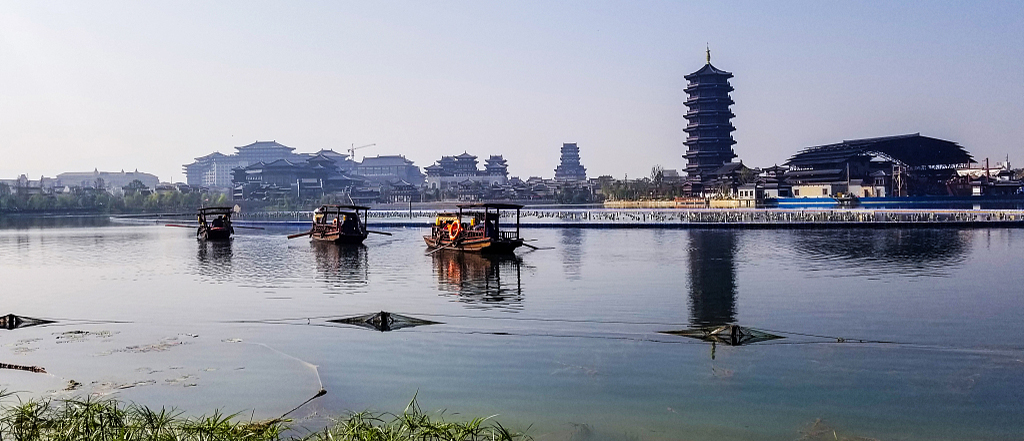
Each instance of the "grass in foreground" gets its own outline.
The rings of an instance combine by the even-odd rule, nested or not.
[[[94,400],[87,398],[32,401],[11,405],[0,406],[0,440],[45,441],[81,440],[156,441],[207,441],[230,440],[263,441],[473,441],[530,441],[530,437],[522,433],[512,432],[489,418],[478,418],[465,422],[446,422],[440,416],[432,417],[423,413],[414,399],[401,414],[379,414],[364,412],[351,415],[320,431],[302,436],[288,435],[290,420],[276,419],[261,421],[249,421],[238,418],[238,414],[226,415],[215,412],[212,416],[196,417],[185,417],[182,411],[161,409],[157,411],[146,407],[112,400]]]

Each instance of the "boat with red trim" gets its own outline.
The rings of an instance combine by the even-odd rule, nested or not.
[[[466,252],[489,254],[506,254],[513,253],[515,249],[523,245],[524,241],[520,236],[520,215],[523,205],[504,203],[481,203],[477,204],[457,204],[458,212],[446,212],[438,213],[430,234],[423,236],[426,245],[432,250],[448,249]],[[504,210],[515,210],[515,228],[502,229],[501,218]]]

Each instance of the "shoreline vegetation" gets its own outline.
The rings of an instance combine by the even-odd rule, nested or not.
[[[162,408],[157,410],[136,404],[104,399],[99,400],[83,398],[33,400],[14,404],[0,404],[0,439],[14,439],[24,441],[116,440],[121,441],[191,441],[240,440],[263,441],[442,441],[532,441],[531,437],[522,432],[514,432],[489,417],[460,422],[445,421],[441,415],[431,416],[422,411],[414,398],[401,414],[360,412],[336,419],[328,427],[315,431],[292,425],[292,420],[283,418],[255,421],[241,418],[239,413],[227,415],[217,412],[209,416],[187,417],[183,410]],[[0,392],[0,397],[10,401],[11,392]]]
[[[55,214],[125,214],[174,211],[193,212],[201,206],[233,205],[228,195],[212,193],[181,193],[177,192],[144,194],[139,193],[116,196],[104,191],[93,191],[70,194],[49,195],[45,194],[24,195],[4,193],[0,187],[0,214],[50,215]]]

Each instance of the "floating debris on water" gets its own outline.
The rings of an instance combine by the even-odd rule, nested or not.
[[[20,370],[32,372],[37,373],[46,373],[46,370],[44,368],[36,366],[29,366],[12,364],[4,363],[0,363],[0,369],[5,369]]]
[[[104,339],[110,338],[119,332],[103,331],[92,331],[74,330],[58,333],[56,338],[58,344],[63,343],[81,342],[86,340],[87,338],[94,337]]]
[[[437,322],[381,311],[382,312],[353,317],[330,320],[327,322],[342,324],[352,325],[383,332],[423,325],[442,324]]]
[[[796,441],[878,441],[878,439],[858,436],[850,436],[842,434],[834,427],[823,422],[820,418],[816,420],[805,429],[798,431],[803,435]]]
[[[0,317],[0,328],[10,330],[32,326],[55,323],[54,321],[29,317],[19,316],[12,314],[8,314]]]
[[[16,342],[5,345],[12,347],[12,352],[16,354],[21,354],[25,353],[32,352],[38,349],[37,347],[31,346],[43,340],[42,338],[31,338],[29,339],[23,339]]]
[[[707,326],[675,331],[660,331],[664,334],[677,335],[697,339],[708,342],[725,344],[731,346],[738,346],[772,340],[785,338],[785,337],[733,324],[720,326]]]

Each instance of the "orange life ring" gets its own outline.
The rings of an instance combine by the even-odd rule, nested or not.
[[[453,241],[458,237],[462,229],[461,224],[459,220],[456,220],[448,226],[448,231],[449,239]]]

